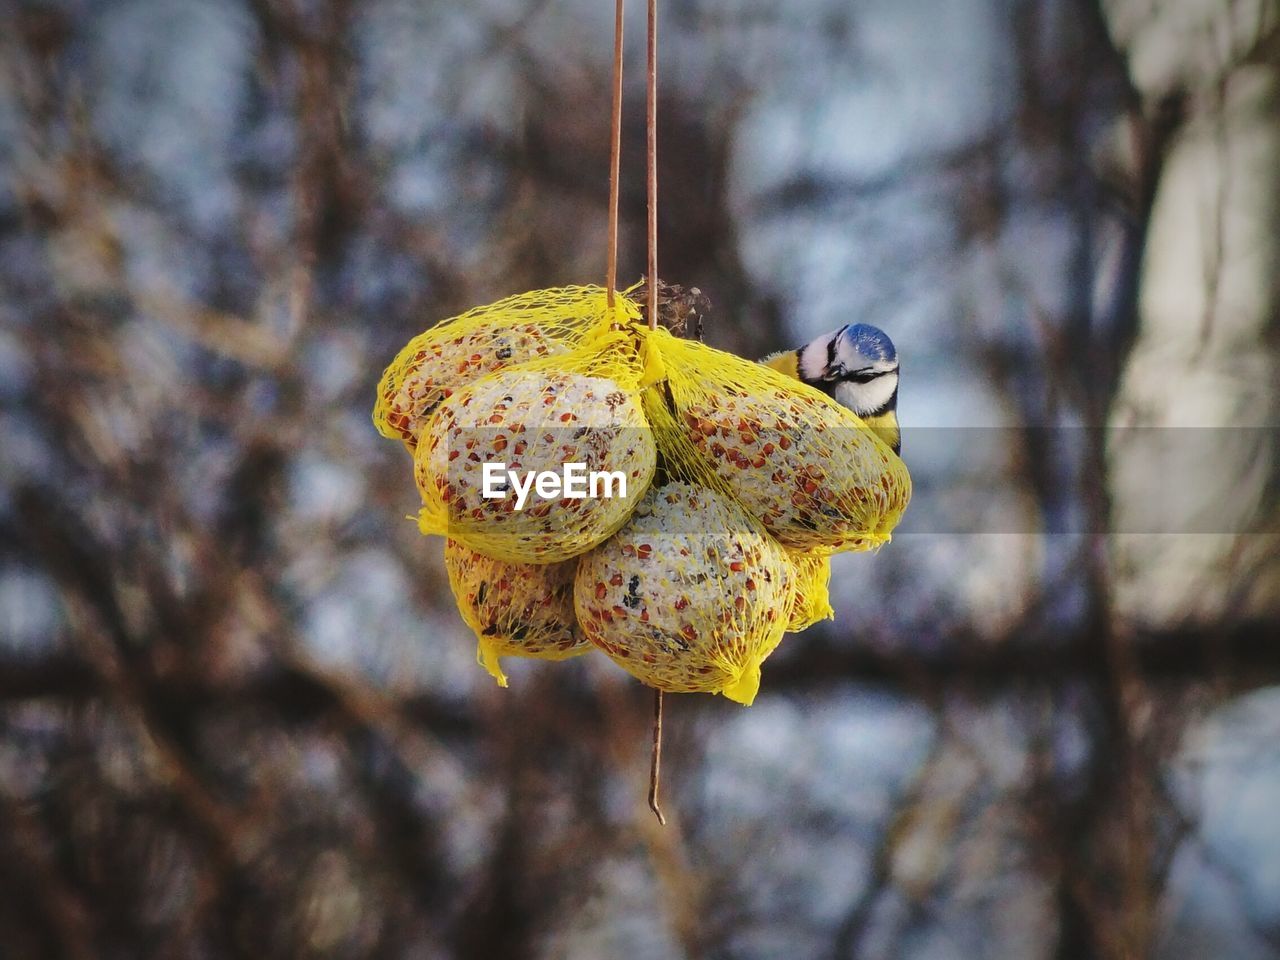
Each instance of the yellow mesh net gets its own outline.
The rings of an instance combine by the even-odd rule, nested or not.
[[[603,316],[574,351],[497,371],[459,389],[439,404],[415,453],[415,477],[424,505],[419,515],[419,527],[426,534],[446,534],[485,554],[511,562],[542,563],[563,561],[583,553],[614,533],[627,519],[651,482],[656,464],[656,447],[639,400],[642,382],[650,372],[634,325],[635,307],[620,297],[613,317]],[[556,493],[550,495],[539,474],[559,475],[562,479]],[[576,467],[581,488],[571,490],[569,464]],[[536,490],[526,486],[538,477]]]
[[[411,452],[425,423],[440,403],[455,391],[489,373],[539,358],[569,353],[595,322],[605,316],[606,298],[602,288],[591,286],[570,286],[515,295],[440,322],[408,342],[382,374],[373,416],[374,425],[384,437],[402,440]]]
[[[678,339],[659,329],[651,334],[666,371],[662,388],[644,393],[644,408],[665,458],[689,477],[730,495],[783,545],[800,550],[865,550],[887,543],[910,498],[910,478],[900,458],[854,414],[823,393],[780,372],[698,343]]]
[[[638,307],[621,295],[611,309],[601,287],[569,287],[522,294],[450,319],[409,342],[383,374],[373,417],[379,431],[410,448],[423,505],[417,520],[423,533],[448,535],[446,562],[458,607],[478,638],[478,659],[505,686],[497,658],[510,655],[561,659],[596,645],[632,675],[661,690],[716,692],[749,705],[760,686],[760,666],[784,634],[832,616],[828,595],[831,553],[875,548],[888,540],[910,497],[910,478],[903,463],[860,419],[822,393],[772,369],[640,324]],[[578,466],[589,491],[581,496],[572,490],[567,464]],[[560,473],[545,491],[533,476]],[[591,476],[603,478],[606,494],[591,486]]]
[[[573,561],[555,564],[514,564],[484,556],[452,538],[445,543],[445,562],[450,585],[463,619],[474,632],[478,640],[477,659],[504,688],[508,682],[499,664],[499,656],[520,656],[559,661],[594,649],[578,626],[573,605],[573,582],[577,564]]]
[[[829,598],[829,584],[831,572],[830,556],[824,553],[787,551],[796,569],[794,599],[787,627],[787,632],[799,632],[820,621],[833,618],[834,614]]]
[[[651,489],[623,530],[580,560],[574,590],[575,608],[587,637],[627,671],[649,685],[667,692],[717,692],[744,704],[752,703],[760,683],[760,665],[783,637],[794,588],[794,567],[782,549],[732,501],[704,487],[674,481]]]

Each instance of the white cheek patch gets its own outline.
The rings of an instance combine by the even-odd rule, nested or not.
[[[797,366],[801,379],[809,381],[819,381],[825,379],[828,370],[827,363],[827,340],[813,342],[800,349],[798,356]]]
[[[860,384],[846,381],[835,385],[834,396],[837,401],[860,415],[871,414],[881,409],[892,397],[897,387],[898,379],[897,374],[888,374],[865,384]]]

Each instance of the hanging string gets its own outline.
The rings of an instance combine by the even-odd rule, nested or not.
[[[666,818],[661,808],[658,795],[661,757],[663,717],[663,690],[655,689],[653,724],[653,737],[649,795],[648,800],[650,808],[661,825],[666,826]]]
[[[646,107],[646,156],[648,216],[647,227],[648,256],[647,260],[648,292],[648,314],[650,329],[657,329],[658,278],[657,267],[657,33],[657,0],[648,0],[647,68]]]
[[[657,0],[648,0],[646,116],[646,157],[648,210],[647,215],[647,266],[648,320],[651,329],[656,329],[658,317],[657,222]],[[659,802],[659,795],[664,691],[655,688],[653,723],[653,733],[648,804],[660,824],[665,825],[666,821]]]
[[[646,112],[646,154],[648,210],[647,223],[647,261],[648,319],[651,330],[657,328],[657,143],[656,54],[657,0],[648,0],[648,22]],[[607,302],[611,311],[615,304],[619,207],[619,182],[621,133],[624,0],[615,0],[615,22],[612,76],[612,93],[606,285]],[[663,692],[655,689],[652,748],[648,802],[659,823],[665,826],[666,821],[659,802],[663,709]]]
[[[607,302],[610,309],[614,307],[617,276],[617,255],[622,94],[623,22],[624,0],[615,0],[615,29],[612,74],[612,99],[610,151],[606,288]]]

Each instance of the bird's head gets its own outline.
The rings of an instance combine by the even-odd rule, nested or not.
[[[898,384],[898,361],[895,348],[889,337],[877,327],[862,323],[849,325],[817,338],[800,351],[798,365],[802,379],[831,390],[838,402],[863,417],[889,409],[896,400]]]

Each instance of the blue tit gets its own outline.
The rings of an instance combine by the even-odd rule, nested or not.
[[[877,327],[859,322],[820,336],[797,350],[777,353],[761,359],[762,363],[821,390],[852,411],[896,452],[900,453],[900,432],[896,409],[898,392],[899,366],[895,348],[889,337]]]

